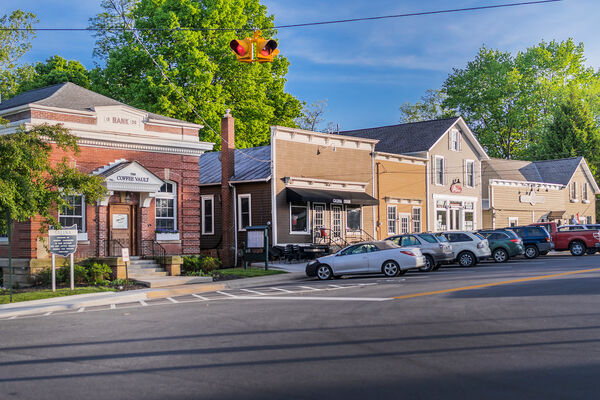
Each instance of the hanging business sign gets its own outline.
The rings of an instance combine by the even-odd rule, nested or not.
[[[461,193],[462,191],[462,186],[460,184],[456,183],[455,183],[451,185],[450,188],[451,193]]]
[[[66,257],[77,250],[77,239],[78,233],[77,224],[72,226],[61,229],[49,229],[48,233],[49,235],[49,247],[50,253]]]

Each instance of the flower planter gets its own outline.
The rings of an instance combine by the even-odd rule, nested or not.
[[[162,233],[156,232],[156,240],[159,241],[169,241],[178,240],[181,238],[180,237],[179,233]]]

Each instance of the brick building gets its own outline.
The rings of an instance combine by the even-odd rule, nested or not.
[[[73,196],[69,200],[73,208],[60,210],[58,217],[62,225],[77,225],[79,234],[76,258],[107,257],[120,254],[121,247],[128,247],[131,255],[148,255],[156,245],[164,248],[168,254],[198,254],[200,250],[200,205],[198,160],[201,154],[213,148],[212,144],[198,141],[198,132],[202,126],[140,110],[70,83],[64,83],[23,93],[0,104],[0,116],[10,122],[0,133],[10,133],[18,126],[30,127],[39,124],[61,124],[77,137],[81,152],[76,155],[55,151],[51,158],[56,161],[65,156],[82,172],[102,176],[107,190],[107,196],[94,205],[86,205],[82,196]],[[45,245],[45,236],[39,233],[40,221],[36,219],[29,222],[16,224],[12,240],[14,264],[26,279],[32,264],[41,265],[31,260],[47,260],[49,256]],[[6,267],[7,237],[0,237],[0,265]]]

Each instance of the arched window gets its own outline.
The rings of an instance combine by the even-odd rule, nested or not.
[[[177,232],[177,185],[175,182],[167,181],[161,187],[155,197],[156,205],[155,209],[156,211],[156,232]]]

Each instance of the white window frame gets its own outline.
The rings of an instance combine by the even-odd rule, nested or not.
[[[411,220],[412,226],[412,232],[414,233],[418,233],[423,232],[422,227],[422,215],[423,215],[422,211],[422,207],[412,207],[411,216],[412,222]],[[419,216],[418,220],[414,218],[415,216],[415,210],[419,210]],[[417,221],[419,225],[418,229],[416,229],[415,224]]]
[[[582,185],[582,202],[587,203],[589,203],[588,190],[588,186],[587,182],[583,182]]]
[[[237,202],[238,218],[238,231],[242,232],[246,231],[246,230],[242,224],[242,199],[248,199],[248,226],[252,226],[252,211],[251,198],[251,194],[238,194]]]
[[[313,219],[313,225],[314,223],[313,229],[317,229],[322,227],[326,227],[326,214],[327,208],[325,203],[313,203],[313,214],[314,212]],[[322,207],[322,225],[317,225],[317,209],[318,207]],[[291,212],[290,215],[291,217]]]
[[[460,151],[460,132],[456,129],[454,129],[450,131],[450,150],[453,151]]]
[[[173,199],[173,230],[179,231],[178,226],[178,194],[177,196],[178,190],[178,186],[176,182],[170,181],[168,180],[163,182],[163,185],[168,184],[172,184],[172,192],[160,192],[160,188],[155,194],[155,221],[157,218],[164,219],[169,219],[172,217],[157,217],[156,213],[157,209],[156,204],[157,199]]]
[[[445,157],[437,155],[435,155],[434,158],[434,172],[435,180],[434,178],[435,185],[440,186],[444,186],[445,184]],[[438,160],[442,159],[442,166],[441,171],[438,171]],[[441,172],[441,182],[438,182],[438,178],[440,177],[440,173],[438,172]]]
[[[310,202],[308,202],[304,205],[303,205],[288,203],[289,205],[289,234],[294,235],[306,235],[310,234],[311,219],[310,216]],[[292,210],[291,212],[292,207],[305,207],[306,209],[306,219],[307,217],[306,229],[303,231],[293,231],[292,228]]]
[[[471,188],[475,187],[475,162],[476,161],[467,159],[468,160],[465,160],[465,178],[464,186],[467,187],[471,187]],[[469,165],[472,165],[472,184],[469,184]]]
[[[412,217],[410,213],[404,212],[399,212],[398,214],[397,212],[398,230],[399,234],[407,234],[412,233],[411,228],[412,230]],[[407,226],[407,230],[405,231],[402,230],[402,221],[403,217],[408,219]]]
[[[519,224],[518,222],[519,218],[517,217],[508,217],[508,227],[509,229],[512,225],[510,224],[513,222],[516,224],[513,226],[519,226]]]
[[[386,214],[386,222],[387,234],[390,235],[396,235],[398,231],[398,218],[397,207],[394,205],[387,205]],[[393,209],[394,217],[392,220],[390,217],[390,210]],[[393,222],[394,229],[392,231],[390,228],[390,221],[394,221]]]
[[[337,204],[331,204],[330,208],[331,212],[331,229],[332,237],[336,237],[338,236],[334,236],[335,232],[334,231],[335,224],[334,223],[335,210],[339,209],[340,211],[340,235],[339,237],[341,238],[345,237],[344,220],[344,209],[343,205]]]
[[[86,205],[84,195],[74,194],[73,196],[81,196],[81,206],[82,214],[81,212],[82,224],[82,230],[78,231],[77,238],[78,241],[87,241],[88,239],[87,229],[86,222]],[[59,223],[61,217],[69,218],[72,217],[78,217],[80,216],[68,215],[62,215],[59,208],[58,213],[58,217]],[[4,237],[6,241],[9,239]]]
[[[214,195],[201,195],[201,206],[202,228],[202,235],[214,235],[215,227],[214,223],[215,219],[214,210]],[[206,231],[205,221],[206,209],[205,204],[205,200],[210,200],[211,204],[211,227],[212,227],[211,231]]]
[[[345,219],[346,232],[350,234],[359,234],[362,232],[363,228],[363,211],[362,206],[358,205],[358,206],[349,205],[351,206],[346,205],[344,209]],[[349,230],[348,225],[348,209],[349,207],[353,209],[358,208],[360,211],[360,220],[359,225],[360,225],[358,230]]]
[[[570,183],[569,189],[570,201],[573,202],[577,202],[577,182],[574,181]]]

